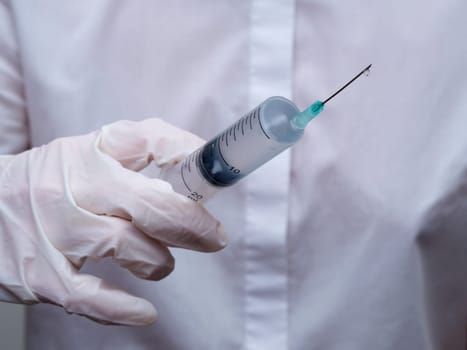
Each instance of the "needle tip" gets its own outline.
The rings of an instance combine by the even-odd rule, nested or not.
[[[365,68],[348,82],[342,87],[337,91],[329,97],[323,101],[323,105],[325,104],[333,98],[348,86],[354,81],[362,75],[362,74],[367,73],[367,75],[369,74],[369,70],[372,66],[372,64],[370,64]]]

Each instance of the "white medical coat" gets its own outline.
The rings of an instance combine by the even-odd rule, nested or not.
[[[357,0],[345,1],[313,0],[190,1],[0,0],[0,152],[10,153],[46,143],[56,137],[85,133],[115,120],[159,117],[208,139],[272,94],[292,98],[300,108],[326,97],[367,64],[374,64],[371,75],[356,82],[328,105],[325,112],[309,125],[301,142],[207,204],[211,212],[225,224],[231,242],[221,253],[203,254],[175,249],[176,270],[162,282],[141,281],[107,260],[84,268],[155,303],[160,317],[154,326],[139,328],[102,326],[49,305],[28,307],[27,349],[125,349],[202,350],[407,349],[466,350],[467,325],[467,113],[467,4],[466,0],[390,1]]]

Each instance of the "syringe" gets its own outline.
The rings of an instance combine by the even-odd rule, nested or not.
[[[338,94],[355,80],[370,69],[370,64],[332,95],[323,101],[317,101],[301,112],[293,102],[283,97],[274,96],[267,99],[251,111],[190,155],[182,162],[171,168],[164,169],[160,177],[172,184],[174,190],[197,202],[204,202],[211,197],[222,188],[232,185],[291,146],[301,138],[308,123],[323,111],[325,104]]]

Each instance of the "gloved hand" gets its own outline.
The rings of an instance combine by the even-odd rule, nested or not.
[[[100,322],[133,325],[149,324],[155,320],[156,311],[149,302],[109,285],[98,277],[78,272],[86,259],[96,260],[108,256],[140,278],[158,280],[168,275],[174,267],[174,260],[167,247],[172,246],[207,252],[216,251],[225,246],[225,238],[222,227],[202,206],[174,192],[169,184],[159,179],[150,179],[136,172],[145,167],[153,160],[158,167],[170,166],[181,160],[203,143],[199,138],[157,119],[149,119],[141,122],[121,121],[105,127],[100,131],[82,136],[58,139],[47,145],[13,156],[0,156],[0,300],[19,303],[50,303],[62,306],[67,312],[79,314]]]

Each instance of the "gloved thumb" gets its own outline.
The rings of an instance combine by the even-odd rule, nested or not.
[[[122,166],[131,170],[138,171],[144,168],[153,160],[158,167],[172,166],[181,161],[192,152],[203,144],[204,140],[189,132],[178,128],[159,119],[154,118],[144,120],[139,122],[127,121],[120,121],[103,127],[100,133],[97,145],[99,150],[121,163]]]
[[[62,305],[67,312],[81,315],[91,319],[100,323],[109,324],[118,324],[132,326],[150,325],[155,321],[157,313],[154,307],[151,303],[144,299],[136,297],[124,291],[111,286],[101,279],[88,274],[76,273],[72,277],[70,283],[70,294],[62,301]]]

